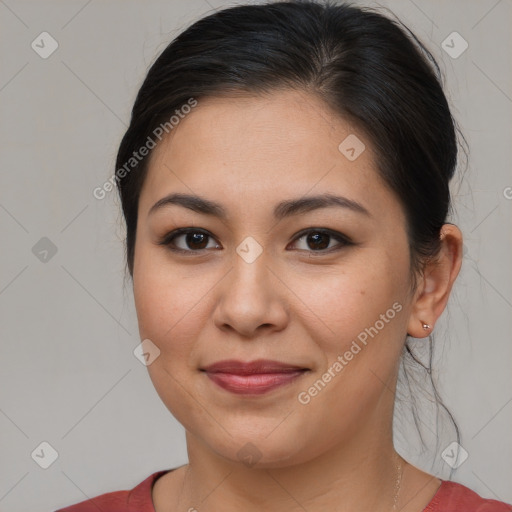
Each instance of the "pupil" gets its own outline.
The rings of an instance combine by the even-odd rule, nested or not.
[[[201,249],[205,247],[196,247],[196,244],[201,244],[202,241],[205,246],[204,242],[206,238],[206,235],[199,233],[195,233],[193,234],[188,234],[187,239],[187,244],[192,248],[194,248]]]
[[[330,236],[322,233],[316,233],[308,236],[308,245],[310,241],[315,246],[310,248],[322,249],[325,249],[329,244],[328,239],[329,237]],[[324,237],[324,241],[322,244],[321,238]]]

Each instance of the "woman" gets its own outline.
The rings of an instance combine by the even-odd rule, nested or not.
[[[176,469],[155,472],[130,491],[116,491],[61,510],[71,512],[95,510],[148,512],[259,510],[388,512],[511,511],[511,504],[483,498],[466,487],[428,474],[401,458],[394,449],[392,424],[398,371],[409,337],[429,339],[446,304],[461,265],[462,232],[447,220],[450,203],[449,184],[457,162],[456,128],[440,84],[435,61],[416,38],[395,22],[373,12],[345,5],[322,5],[312,2],[279,2],[266,5],[229,8],[202,19],[178,36],[154,62],[137,96],[130,124],[119,148],[115,175],[127,228],[127,265],[132,279],[143,353],[153,385],[168,409],[185,426],[189,463]]]

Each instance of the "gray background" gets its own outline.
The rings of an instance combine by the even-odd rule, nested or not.
[[[179,31],[213,9],[231,4],[215,0],[159,1],[28,1],[0,0],[0,134],[2,145],[0,168],[0,220],[2,239],[0,274],[0,511],[48,511],[108,491],[131,488],[154,471],[175,467],[187,462],[183,428],[171,417],[154,390],[144,367],[132,354],[139,341],[130,283],[124,280],[123,229],[115,191],[99,202],[91,193],[113,173],[115,152],[126,125],[135,95],[149,64]],[[441,393],[462,428],[462,444],[469,456],[452,477],[483,495],[512,503],[512,342],[511,214],[512,202],[511,147],[511,0],[440,1],[398,0],[382,2],[400,17],[433,50],[446,76],[446,89],[455,114],[472,150],[464,181],[454,180],[456,221],[465,235],[465,263],[447,313],[436,329],[439,356],[436,367]],[[42,59],[30,46],[43,30],[49,32],[60,46],[48,59]],[[48,469],[42,469],[30,455],[43,440],[51,444],[60,455]],[[440,44],[455,30],[470,44],[459,58],[449,57]],[[32,250],[42,237],[49,238],[58,250],[43,263]],[[399,450],[412,462],[428,471],[430,461],[406,444]]]

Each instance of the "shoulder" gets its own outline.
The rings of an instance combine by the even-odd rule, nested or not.
[[[158,478],[170,470],[163,470],[154,473],[149,476],[130,490],[123,490],[106,493],[57,510],[54,512],[96,512],[103,510],[110,512],[154,512],[154,508],[151,493],[153,485]]]
[[[463,485],[452,481],[442,480],[442,483],[438,490],[429,504],[422,512],[512,512],[512,505],[501,501],[483,498],[474,491]]]

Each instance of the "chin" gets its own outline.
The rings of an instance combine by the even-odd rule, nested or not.
[[[257,468],[261,469],[286,467],[304,462],[314,457],[315,446],[310,443],[304,435],[299,435],[301,429],[285,427],[286,419],[282,423],[282,418],[272,418],[272,421],[267,421],[258,425],[252,424],[248,429],[243,429],[239,422],[231,430],[227,424],[226,429],[229,434],[219,427],[215,432],[211,430],[207,431],[195,432],[195,437],[200,437],[201,441],[212,451],[221,457],[232,463],[237,463],[250,468]]]

